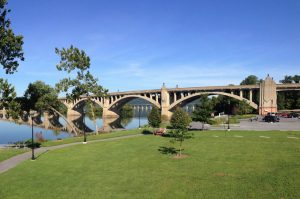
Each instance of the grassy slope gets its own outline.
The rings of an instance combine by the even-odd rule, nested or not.
[[[6,149],[7,148],[3,149],[0,149],[0,162],[10,158],[11,157],[12,157],[19,154],[29,151],[29,149],[10,149],[12,148]]]
[[[182,159],[174,159],[169,155],[162,154],[157,150],[162,146],[174,146],[169,143],[168,138],[156,137],[151,135],[115,141],[105,142],[74,146],[49,152],[43,155],[35,162],[27,161],[15,168],[1,175],[0,188],[0,198],[300,198],[300,140],[288,139],[287,136],[295,136],[300,137],[300,132],[229,132],[225,138],[225,133],[220,131],[216,132],[211,131],[202,133],[197,132],[194,139],[189,140],[184,142],[185,152],[189,157]],[[271,137],[270,139],[257,137],[262,135]],[[232,137],[236,135],[242,135],[242,138]]]

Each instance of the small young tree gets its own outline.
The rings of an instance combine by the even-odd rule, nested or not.
[[[152,109],[149,115],[148,116],[148,122],[150,126],[156,128],[160,126],[161,120],[161,115],[159,109],[156,107],[152,107]]]
[[[188,132],[188,127],[191,121],[191,119],[187,113],[183,110],[180,108],[176,108],[176,109],[171,118],[171,120],[170,122],[173,129],[175,129],[170,132],[171,137],[173,137],[174,138],[170,141],[173,142],[179,142],[179,157],[181,157],[182,151],[182,144],[185,139],[188,139],[192,137],[191,133]]]
[[[205,95],[200,97],[200,103],[196,105],[196,107],[192,114],[192,119],[193,121],[197,121],[202,122],[202,131],[204,128],[204,124],[209,122],[211,115],[211,114],[213,111],[211,100],[209,99],[207,95]]]

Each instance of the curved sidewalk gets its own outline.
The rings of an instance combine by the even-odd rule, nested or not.
[[[13,168],[22,162],[31,158],[32,154],[31,151],[19,155],[13,156],[13,157],[2,162],[0,162],[0,174],[5,172],[12,168]],[[57,149],[68,147],[70,146],[82,144],[82,142],[74,142],[76,143],[72,143],[54,146],[48,147],[44,147],[36,149],[35,150],[35,155],[37,156],[45,152]],[[106,138],[102,139],[89,141],[88,143],[100,142],[116,140],[134,137],[141,136],[144,134],[135,134],[133,135],[129,135],[117,137],[110,138]]]

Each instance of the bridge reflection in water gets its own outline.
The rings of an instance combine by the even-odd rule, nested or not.
[[[46,112],[33,118],[34,132],[39,133],[47,134],[46,139],[54,139],[68,137],[73,136],[77,136],[83,132],[84,129],[87,132],[95,132],[95,125],[92,119],[85,115],[85,125],[82,115],[78,116],[70,115],[63,118],[57,115]],[[25,114],[21,119],[15,121],[6,114],[0,111],[0,144],[5,144],[8,142],[14,142],[29,139],[29,134],[31,126],[31,117]],[[139,105],[139,107],[133,109],[133,118],[113,118],[104,120],[104,122],[102,118],[96,118],[97,126],[101,127],[97,130],[101,131],[105,126],[111,130],[120,129],[133,129],[139,127],[139,122],[141,126],[148,124],[147,117],[152,107],[148,105],[143,106]]]

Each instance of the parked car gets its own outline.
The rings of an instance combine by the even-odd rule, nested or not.
[[[279,122],[280,120],[278,116],[268,115],[267,115],[262,119],[266,122],[270,122],[268,123],[275,122]]]
[[[289,114],[287,113],[278,113],[278,116],[281,117],[287,118]]]
[[[298,118],[299,116],[299,114],[294,112],[293,112],[289,114],[288,113],[288,118]]]

